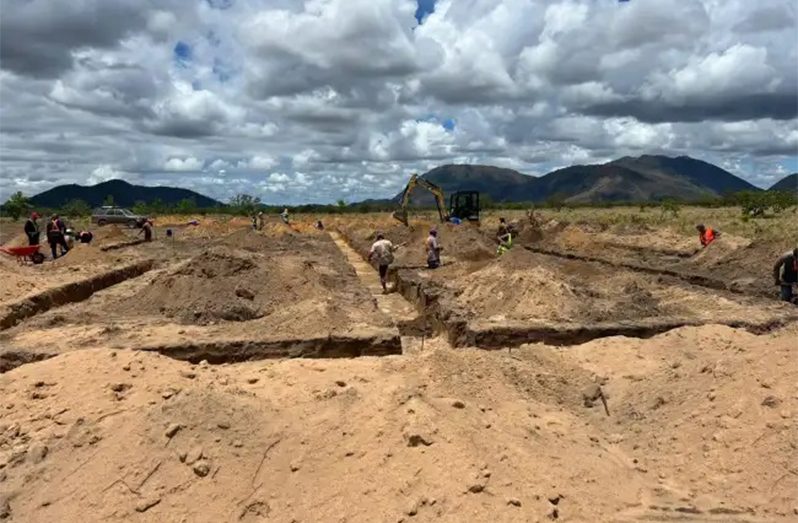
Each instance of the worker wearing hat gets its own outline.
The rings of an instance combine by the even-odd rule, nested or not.
[[[29,219],[26,222],[24,226],[24,231],[28,239],[28,244],[32,246],[35,245],[39,245],[40,241],[40,230],[39,225],[37,221],[40,216],[37,212],[32,212]]]

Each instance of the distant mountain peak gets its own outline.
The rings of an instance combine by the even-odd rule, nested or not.
[[[769,190],[783,191],[788,192],[794,192],[798,193],[798,173],[794,173],[786,176],[771,186]]]
[[[188,189],[162,186],[145,186],[135,185],[121,179],[112,179],[93,185],[85,186],[74,184],[58,186],[33,196],[30,200],[31,205],[47,208],[59,208],[74,200],[82,200],[91,206],[98,206],[103,204],[109,196],[113,198],[114,204],[129,207],[140,201],[147,203],[158,200],[166,204],[174,204],[186,199],[193,199],[198,207],[205,208],[215,207],[222,204],[213,199]]]
[[[542,202],[554,197],[574,202],[627,201],[631,202],[656,201],[665,198],[674,198],[686,200],[697,200],[743,190],[759,190],[748,182],[713,164],[684,155],[676,156],[645,154],[635,157],[627,156],[598,165],[576,165],[558,169],[538,178],[526,175],[511,169],[482,165],[464,165],[448,164],[437,167],[422,175],[427,179],[439,185],[448,193],[461,190],[476,190],[497,202]],[[426,204],[432,203],[428,195],[420,194],[416,200]]]

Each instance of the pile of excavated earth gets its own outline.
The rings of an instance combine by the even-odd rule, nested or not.
[[[720,256],[709,254],[716,249],[726,254],[747,245],[737,239],[719,241],[710,249],[697,253],[691,251],[683,239],[667,234],[659,235],[659,243],[653,251],[645,251],[627,234],[593,233],[585,226],[552,223],[536,227],[515,224],[520,231],[512,249],[501,257],[496,256],[496,242],[486,231],[470,226],[438,225],[438,239],[444,248],[442,268],[432,271],[423,270],[423,243],[431,225],[409,229],[399,226],[387,226],[383,233],[399,246],[393,276],[397,287],[407,299],[429,309],[434,319],[444,326],[452,343],[464,346],[474,345],[499,348],[532,340],[563,344],[571,344],[613,334],[648,336],[680,326],[716,323],[762,332],[778,327],[796,319],[795,311],[773,300],[774,288],[770,282],[768,299],[756,287],[743,291],[723,285],[699,271],[689,269],[704,259]],[[375,232],[344,225],[343,232],[354,249],[363,255],[368,251]],[[640,252],[676,258],[682,265],[648,263],[640,259]],[[751,280],[772,282],[773,277],[753,274],[740,267],[737,272],[748,274]],[[599,248],[589,243],[594,235]],[[632,253],[624,258],[618,251]],[[674,244],[667,248],[668,237]]]
[[[444,251],[443,268],[424,270],[423,243],[432,222],[405,228],[381,220],[329,219],[329,234],[312,229],[313,220],[285,226],[276,220],[253,232],[247,220],[202,218],[197,225],[169,224],[171,238],[159,226],[154,243],[136,244],[134,232],[103,227],[98,243],[37,267],[1,260],[0,342],[0,521],[454,521],[790,521],[798,519],[798,365],[794,356],[798,313],[766,292],[745,252],[780,249],[733,237],[697,254],[693,244],[675,233],[661,230],[655,245],[643,242],[643,234],[579,224],[517,224],[520,234],[512,250],[499,258],[489,228],[438,226]],[[362,262],[378,228],[400,248],[390,277],[394,293],[382,295],[376,273]],[[734,275],[735,285],[722,287],[709,277]]]

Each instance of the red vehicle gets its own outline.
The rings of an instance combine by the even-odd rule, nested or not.
[[[20,264],[24,263],[28,260],[35,264],[42,264],[46,256],[39,252],[40,245],[34,245],[32,246],[10,247],[4,247],[0,246],[0,252],[15,257]]]

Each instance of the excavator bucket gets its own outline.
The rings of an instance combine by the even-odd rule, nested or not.
[[[400,209],[393,212],[392,215],[394,218],[402,223],[406,226],[408,226],[409,225],[408,220],[408,214],[406,209]]]

